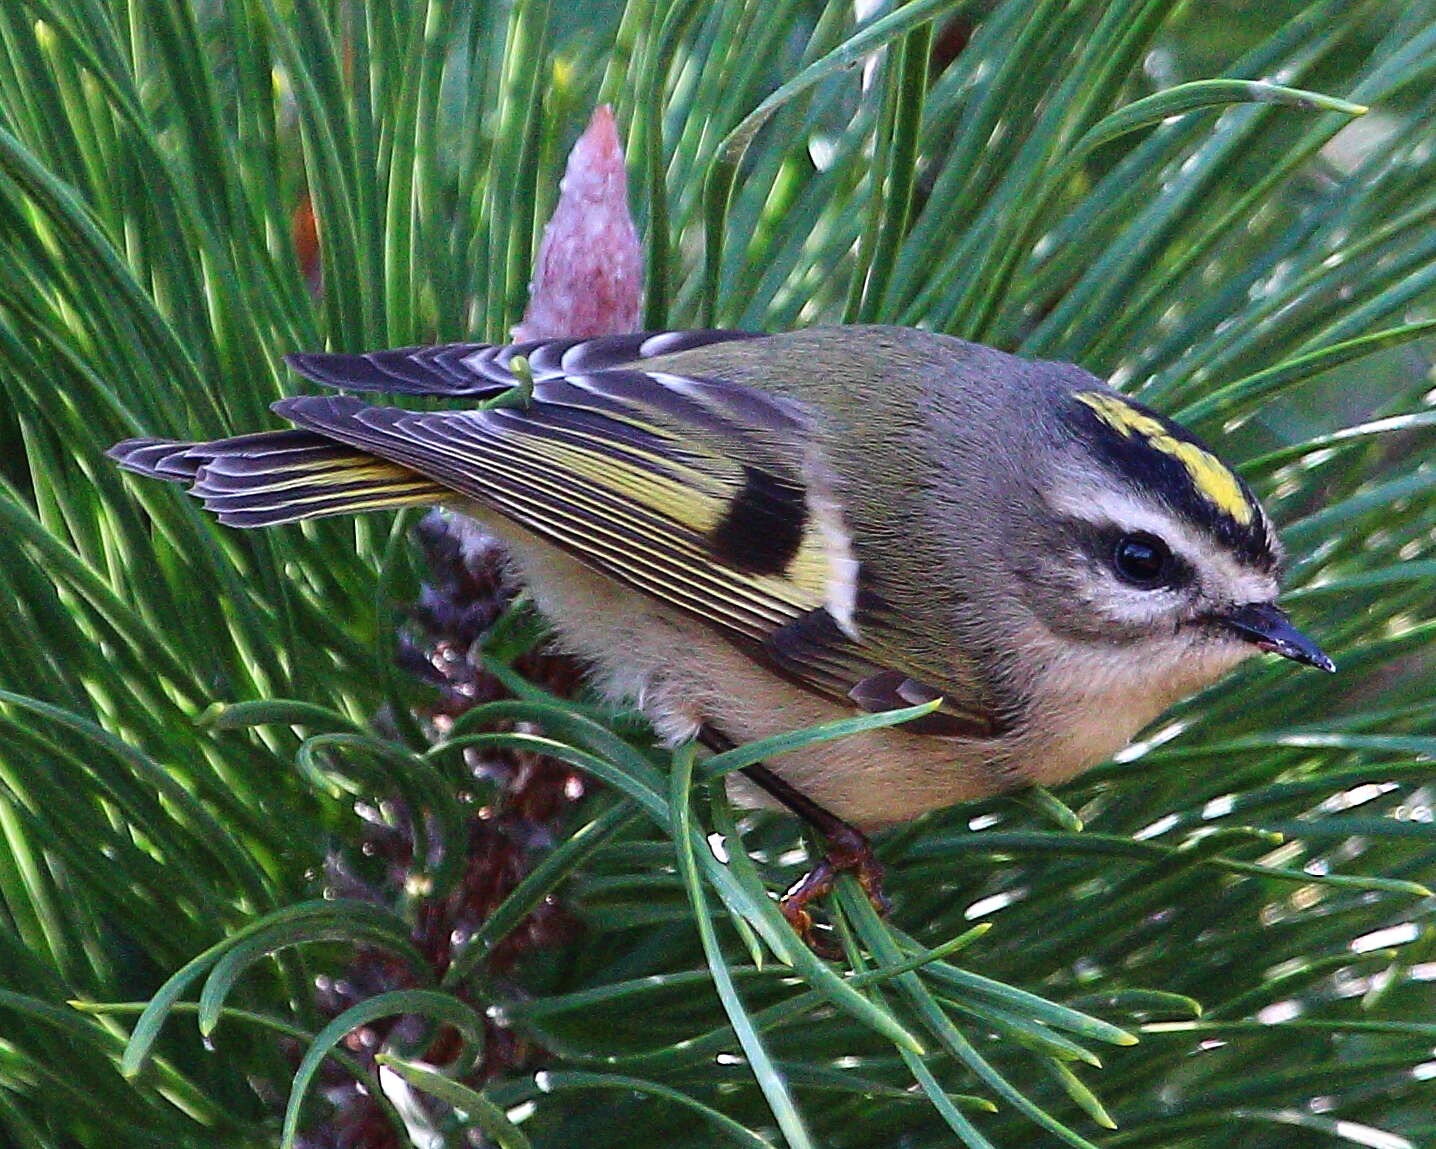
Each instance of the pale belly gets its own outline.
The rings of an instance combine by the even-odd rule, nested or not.
[[[821,806],[859,828],[870,829],[905,821],[931,810],[1031,784],[1059,784],[1111,755],[1171,702],[1216,677],[1240,657],[1223,655],[1198,668],[1185,664],[1164,675],[1159,658],[1130,678],[1099,659],[1048,660],[1043,689],[1049,700],[1040,723],[992,740],[947,739],[904,733],[899,727],[871,731],[776,756],[765,764]],[[778,678],[696,621],[588,569],[558,549],[485,512],[470,513],[507,544],[522,577],[565,648],[592,664],[594,683],[615,701],[636,703],[670,745],[681,745],[709,723],[738,744],[852,716],[857,712]],[[772,799],[737,777],[729,790],[743,804],[772,805]]]
[[[520,575],[565,648],[593,665],[593,683],[616,701],[635,702],[669,744],[678,745],[694,737],[702,724],[711,724],[737,744],[855,715],[857,708],[838,705],[775,676],[697,622],[584,567],[568,555],[501,520],[481,513],[472,515],[507,544]],[[911,819],[920,813],[1023,784],[1025,777],[1008,766],[999,744],[986,741],[941,739],[886,729],[852,736],[776,756],[765,764],[819,804],[850,823],[869,829]],[[772,805],[771,799],[737,777],[729,787],[735,799],[749,805]]]

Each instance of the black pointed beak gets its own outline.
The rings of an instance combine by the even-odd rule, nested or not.
[[[1272,603],[1253,603],[1236,607],[1221,619],[1243,638],[1263,650],[1330,673],[1335,672],[1335,664],[1313,641],[1292,625],[1284,611]]]

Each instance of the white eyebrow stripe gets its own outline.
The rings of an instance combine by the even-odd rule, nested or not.
[[[1230,595],[1233,602],[1269,602],[1277,596],[1278,584],[1275,578],[1242,566],[1227,552],[1214,548],[1191,530],[1180,520],[1156,506],[1125,491],[1084,482],[1048,490],[1043,495],[1050,507],[1059,514],[1100,526],[1113,526],[1125,532],[1147,532],[1162,539],[1195,570],[1208,574],[1207,582],[1216,581],[1207,589]]]

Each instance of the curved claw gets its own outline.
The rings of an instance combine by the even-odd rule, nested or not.
[[[882,887],[884,871],[865,835],[843,823],[842,829],[830,834],[828,854],[788,890],[780,901],[780,910],[798,935],[813,952],[826,960],[836,960],[842,956],[831,944],[817,935],[813,918],[807,907],[812,902],[831,892],[840,873],[853,872],[875,910],[884,918],[891,911],[891,904]]]

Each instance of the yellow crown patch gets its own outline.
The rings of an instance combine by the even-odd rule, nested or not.
[[[1195,488],[1205,499],[1242,526],[1250,525],[1254,513],[1235,474],[1213,454],[1197,445],[1177,439],[1160,420],[1138,409],[1117,396],[1089,391],[1076,393],[1075,398],[1092,409],[1103,422],[1123,435],[1139,437],[1154,449],[1178,461],[1187,472]]]

